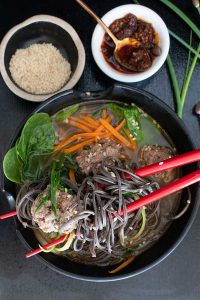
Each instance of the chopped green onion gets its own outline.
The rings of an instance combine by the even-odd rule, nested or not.
[[[161,2],[170,8],[184,21],[185,21],[186,24],[195,32],[199,39],[200,37],[200,30],[191,20],[185,13],[170,1],[168,0],[160,0]]]
[[[50,189],[49,189],[46,194],[47,195],[43,196],[40,202],[35,211],[36,212],[38,212],[50,197],[51,193],[50,195]]]
[[[62,163],[63,165],[64,156],[60,156],[58,161],[56,160],[55,159],[52,163],[51,169],[50,182],[50,192],[51,198],[52,210],[53,210],[56,217],[57,217],[57,205],[56,192],[59,187],[60,183],[60,178]]]
[[[189,69],[191,57],[191,52],[189,49],[187,63],[185,73],[183,85],[184,87],[185,84]],[[192,43],[192,35],[193,31],[191,29],[190,34],[190,46]],[[183,87],[182,88],[183,90]]]
[[[195,55],[192,61],[190,68],[188,72],[187,79],[186,77],[185,83],[182,90],[181,95],[181,100],[178,111],[177,114],[178,112],[179,117],[182,117],[183,111],[183,109],[187,93],[191,79],[192,75],[196,65],[198,57],[196,56],[198,55]],[[199,45],[197,49],[198,54],[200,54],[200,42]]]
[[[178,42],[184,46],[189,50],[196,55],[197,53],[199,60],[200,58],[200,56],[195,49],[181,38],[176,34],[175,33],[168,29],[169,32],[171,36],[177,40]]]
[[[67,241],[64,246],[59,248],[60,247],[55,247],[54,250],[56,252],[60,252],[65,251],[69,249],[75,237],[75,232],[73,232],[75,231],[71,232],[69,237]]]
[[[146,223],[146,212],[144,207],[141,212],[142,222],[142,224],[138,232],[133,236],[132,236],[130,240],[133,241],[131,240],[135,240],[137,239],[141,236],[145,229]]]

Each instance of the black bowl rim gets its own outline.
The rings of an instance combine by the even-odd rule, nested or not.
[[[44,258],[40,255],[36,255],[36,259],[40,261],[50,268],[58,273],[71,278],[91,282],[112,282],[127,279],[141,274],[157,265],[170,255],[179,245],[185,237],[190,229],[195,219],[200,203],[200,190],[198,187],[195,197],[195,203],[193,209],[187,222],[179,238],[176,239],[165,253],[155,260],[144,267],[137,271],[131,272],[113,277],[106,276],[102,278],[80,275],[76,275],[70,272],[61,270],[53,264],[49,262]],[[191,137],[189,133],[187,128],[184,123],[176,114],[171,108],[171,107],[154,95],[146,91],[133,87],[126,85],[119,84],[115,84],[104,91],[105,94],[110,90],[114,88],[122,88],[134,92],[141,93],[145,96],[152,99],[156,103],[161,104],[164,110],[171,114],[176,120],[183,131],[185,131],[192,146],[195,150],[197,147],[194,140]],[[32,114],[40,112],[44,108],[48,106],[51,103],[57,100],[62,96],[64,96],[78,92],[75,90],[69,90],[57,94],[51,97],[46,101],[38,106],[26,119],[28,119]],[[26,241],[20,231],[17,228],[16,231],[17,235],[27,249],[32,250],[32,249]],[[91,95],[97,95],[103,91],[98,91],[96,92],[90,92],[80,93],[81,97],[84,93],[86,96]],[[12,145],[16,138],[16,133],[10,145]],[[21,130],[22,126],[20,126],[17,131],[18,134]],[[200,166],[197,162],[198,167]]]

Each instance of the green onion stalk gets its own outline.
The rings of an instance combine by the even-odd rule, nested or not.
[[[170,1],[168,0],[160,0],[161,2],[167,6],[183,20],[193,31],[195,33],[196,33],[197,36],[200,40],[200,30],[191,20],[185,13]]]
[[[178,102],[178,108],[177,113],[179,117],[182,117],[183,111],[183,109],[187,93],[192,76],[194,70],[198,59],[198,57],[196,54],[193,59],[189,70],[184,84],[182,90],[181,95],[181,99],[179,104]],[[200,42],[197,49],[197,53],[200,54]]]

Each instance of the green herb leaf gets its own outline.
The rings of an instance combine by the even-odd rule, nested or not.
[[[46,124],[51,124],[51,120],[48,114],[46,113],[37,113],[39,114],[35,114],[30,117],[25,124],[21,133],[21,135],[18,142],[16,146],[17,148],[17,152],[20,157],[23,160],[21,161],[25,161],[27,157],[28,148],[30,141],[30,140],[34,138],[34,132],[38,126],[39,127],[42,126]]]
[[[52,151],[53,151],[55,140],[55,133],[52,121],[49,115],[45,113],[39,113],[30,117],[25,124],[20,137],[17,141],[13,151],[9,150],[4,159],[4,172],[6,177],[10,180],[17,183],[21,183],[27,180],[32,180],[39,179],[42,175],[46,166],[48,165]]]
[[[182,89],[181,96],[181,102],[179,106],[178,113],[179,116],[182,117],[184,104],[185,102],[187,93],[192,76],[193,73],[198,59],[198,57],[196,54],[193,59],[189,70]],[[197,49],[197,53],[200,54],[200,42]]]
[[[169,32],[171,36],[175,39],[186,48],[194,54],[196,55],[196,53],[199,59],[200,59],[200,56],[197,52],[191,45],[192,44],[189,44],[184,40],[176,34],[170,30],[168,29]]]
[[[46,194],[46,195],[42,197],[40,202],[35,211],[36,212],[38,212],[50,197],[50,189],[49,189]]]
[[[142,133],[140,121],[141,114],[137,106],[126,106],[128,107],[122,106],[117,105],[119,104],[109,103],[111,104],[107,104],[108,109],[110,109],[114,114],[117,117],[121,120],[124,118],[126,119],[127,126],[131,133],[136,139],[138,142],[142,140]]]
[[[170,76],[172,83],[173,88],[176,100],[176,105],[177,111],[178,111],[181,100],[180,93],[180,91],[177,79],[175,70],[171,59],[170,55],[168,55],[167,60],[167,64]]]
[[[55,117],[55,119],[57,122],[61,122],[68,118],[79,109],[79,104],[74,104],[76,105],[73,105],[64,110],[57,113]]]
[[[195,32],[199,39],[200,37],[200,30],[191,20],[185,13],[170,1],[168,0],[160,0],[161,2],[167,6],[179,16],[193,31],[194,32]]]
[[[16,151],[16,147],[14,147],[10,149],[6,154],[3,161],[3,170],[5,175],[9,180],[19,184],[22,183],[21,172],[21,167],[22,167],[21,163],[18,158],[17,152]]]
[[[73,230],[70,234],[70,235],[67,240],[65,244],[63,245],[65,246],[59,247],[55,247],[54,250],[56,252],[61,252],[65,251],[69,249],[75,237],[76,236],[74,231]]]
[[[72,169],[76,172],[78,170],[78,166],[75,159],[74,153],[69,154],[64,156],[64,161],[63,163],[66,169]]]
[[[56,217],[57,217],[57,205],[56,192],[59,187],[60,183],[60,179],[61,169],[64,157],[62,155],[58,161],[54,160],[52,163],[51,169],[50,184],[50,192],[51,198],[52,210],[53,210]]]

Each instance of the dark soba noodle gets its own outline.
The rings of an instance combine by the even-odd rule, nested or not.
[[[67,222],[61,229],[63,232],[69,230],[71,225],[78,222],[76,230],[76,236],[70,248],[62,254],[75,261],[88,264],[95,264],[101,266],[116,264],[122,260],[128,251],[133,255],[137,255],[142,249],[150,245],[154,241],[161,237],[153,231],[158,227],[161,218],[160,201],[152,204],[133,213],[127,214],[126,210],[126,206],[133,201],[134,194],[139,198],[149,194],[159,188],[158,183],[140,177],[136,175],[119,161],[115,159],[107,158],[101,164],[94,167],[92,175],[85,178],[80,185],[76,185],[66,178],[62,178],[62,183],[71,188],[77,196],[77,203],[79,213]],[[48,183],[48,177],[45,177],[42,182],[33,182],[29,184],[25,184],[21,189],[16,200],[17,214],[20,221],[26,226],[33,228],[39,228],[32,220],[31,211],[32,204],[35,199],[46,187]],[[144,221],[142,217],[145,209],[145,227],[141,230]],[[124,173],[128,173],[131,179],[130,181],[125,178]],[[125,212],[122,218],[119,214],[122,208]]]

